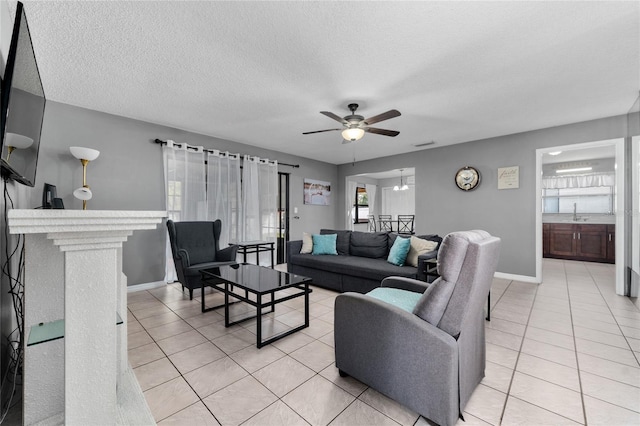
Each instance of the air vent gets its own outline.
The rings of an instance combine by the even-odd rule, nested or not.
[[[416,147],[423,147],[436,144],[435,143],[435,141],[432,141],[428,142],[417,144],[413,145]]]

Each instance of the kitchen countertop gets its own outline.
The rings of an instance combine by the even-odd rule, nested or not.
[[[563,223],[586,224],[615,224],[616,219],[616,215],[594,214],[578,214],[578,221],[573,221],[573,214],[543,214],[542,223]]]

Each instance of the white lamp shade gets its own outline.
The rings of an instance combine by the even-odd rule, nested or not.
[[[76,198],[84,201],[89,200],[92,198],[92,192],[89,188],[83,187],[76,189],[73,193],[74,197],[76,197]]]
[[[6,135],[7,142],[7,146],[13,147],[19,149],[24,149],[28,148],[32,145],[34,141],[33,139],[23,135],[8,132]]]
[[[365,131],[361,128],[349,128],[342,131],[342,136],[345,140],[352,141],[356,141],[360,139],[364,136]]]
[[[100,153],[99,151],[94,149],[82,147],[70,147],[70,151],[75,158],[82,160],[82,159],[90,161],[97,159]]]
[[[400,187],[397,185],[396,184],[393,188],[394,191],[396,191],[400,190]]]

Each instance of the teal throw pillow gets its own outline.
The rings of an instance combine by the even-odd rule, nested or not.
[[[328,234],[324,235],[314,234],[312,235],[313,243],[313,248],[312,255],[338,255],[336,248],[337,234]]]
[[[389,253],[387,260],[390,263],[399,266],[403,266],[405,262],[410,249],[411,242],[410,238],[397,237]]]

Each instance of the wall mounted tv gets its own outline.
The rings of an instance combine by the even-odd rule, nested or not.
[[[16,10],[14,26],[3,79],[1,84],[0,137],[0,163],[3,177],[7,177],[29,186],[34,186],[42,125],[46,100],[35,57],[28,25],[22,3],[18,2]]]

